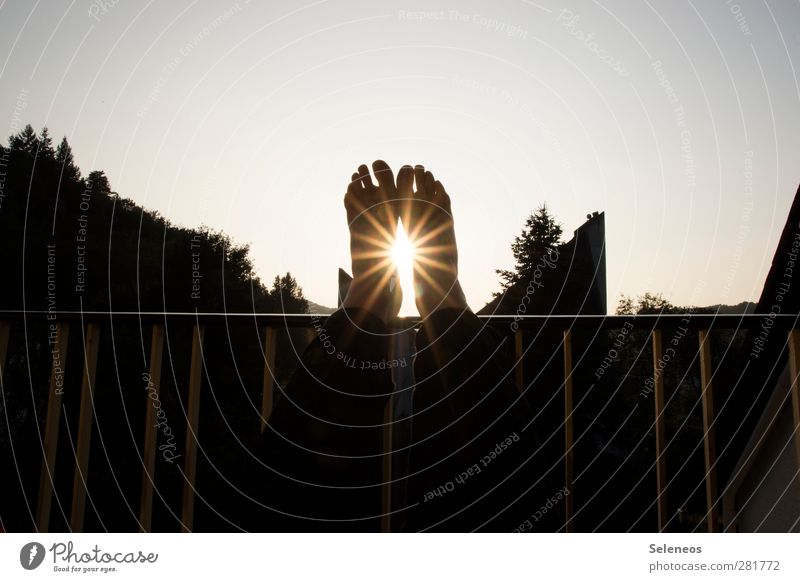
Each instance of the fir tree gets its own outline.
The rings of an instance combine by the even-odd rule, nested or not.
[[[38,137],[30,124],[27,124],[21,132],[15,135],[11,135],[9,138],[9,147],[14,150],[22,151],[34,156],[38,148]]]
[[[67,180],[67,181],[76,182],[80,181],[80,170],[75,164],[71,147],[68,142],[66,137],[63,137],[56,150],[55,155],[55,159],[61,168],[61,175],[62,181]]]
[[[302,289],[295,278],[288,271],[284,277],[275,276],[270,294],[276,309],[285,313],[303,313],[308,311],[308,302],[303,295]]]
[[[561,244],[562,228],[550,214],[544,204],[527,218],[525,225],[520,235],[515,238],[511,246],[516,263],[513,271],[505,270],[496,270],[501,279],[501,285],[504,291],[518,281],[530,276],[535,269],[538,261],[547,253]]]
[[[40,159],[55,160],[55,155],[52,139],[49,135],[49,130],[45,125],[42,129],[38,138],[38,147],[37,154]]]
[[[104,195],[109,195],[111,192],[110,182],[103,171],[91,171],[87,179],[87,188],[93,196],[101,194]]]

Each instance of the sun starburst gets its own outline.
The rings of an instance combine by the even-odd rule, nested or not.
[[[400,283],[405,292],[402,306],[400,311],[400,315],[412,315],[416,314],[416,310],[414,302],[413,285],[413,279],[414,265],[418,258],[418,253],[417,246],[414,241],[410,240],[401,222],[398,226],[393,244],[391,250],[391,257],[397,269]]]

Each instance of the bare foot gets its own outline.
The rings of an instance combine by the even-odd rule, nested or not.
[[[344,199],[350,233],[350,243],[353,278],[349,291],[342,307],[366,309],[379,317],[385,322],[398,314],[402,300],[402,293],[398,284],[396,268],[391,257],[391,250],[394,242],[397,224],[397,191],[392,171],[385,162],[379,160],[372,163],[378,186],[374,185],[367,165],[361,165],[353,176]]]
[[[420,165],[415,167],[403,166],[397,176],[397,192],[400,202],[403,223],[410,239],[416,248],[414,266],[414,279],[416,304],[421,316],[426,317],[437,309],[449,308],[468,309],[463,291],[458,280],[458,256],[450,198],[441,183],[435,180],[433,174]]]

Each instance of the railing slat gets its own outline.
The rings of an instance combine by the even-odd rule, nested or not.
[[[182,532],[191,532],[193,528],[193,522],[196,475],[199,413],[201,390],[202,368],[202,346],[205,327],[194,325],[193,332],[188,401],[187,405],[186,450],[184,469],[184,484],[182,508]]]
[[[157,434],[156,407],[153,402],[157,399],[160,403],[160,393],[164,338],[164,324],[153,324],[152,329],[151,349],[149,373],[149,381],[146,392],[146,406],[143,453],[143,465],[139,520],[141,532],[149,532],[152,528],[152,510],[155,462],[157,443]]]
[[[55,460],[58,444],[61,413],[61,404],[63,395],[69,334],[69,322],[60,323],[51,324],[55,326],[56,348],[59,358],[52,357],[47,413],[45,424],[45,429],[43,457],[41,468],[36,522],[38,531],[42,533],[48,533],[55,474]],[[56,356],[54,351],[51,356]]]
[[[76,463],[73,482],[73,492],[70,527],[73,532],[82,532],[84,523],[91,436],[94,414],[94,400],[97,360],[100,336],[100,323],[88,323],[86,327],[86,334],[84,348],[84,365],[81,395],[78,432],[76,450]]]
[[[566,329],[564,333],[564,395],[565,417],[565,482],[568,493],[565,499],[565,511],[566,517],[565,530],[568,534],[574,531],[573,517],[574,509],[573,501],[574,477],[574,454],[573,450],[574,442],[573,389],[572,339],[571,330]]]
[[[797,465],[800,468],[800,378],[797,377],[800,372],[800,330],[796,329],[792,329],[788,335],[790,372],[791,378],[791,399],[793,415],[794,429],[794,437]]]
[[[277,339],[277,328],[269,326],[264,329],[264,346],[265,362],[263,378],[263,388],[261,418],[261,432],[264,432],[272,412],[273,404],[273,396]]]
[[[0,383],[2,383],[4,377],[5,367],[10,329],[10,325],[8,321],[2,320],[4,321],[0,321]]]
[[[515,368],[515,379],[517,387],[520,393],[522,393],[524,389],[523,379],[523,329],[517,329],[515,333],[515,357],[516,361]]]
[[[702,388],[701,397],[704,434],[703,438],[704,446],[706,495],[707,507],[707,527],[709,533],[718,531],[717,507],[716,450],[714,426],[714,412],[712,382],[712,365],[709,334],[706,329],[698,332],[700,351],[701,383]]]
[[[382,467],[382,484],[381,493],[382,497],[381,518],[381,531],[388,534],[391,530],[392,504],[392,463],[393,457],[392,453],[393,447],[393,413],[394,399],[391,395],[384,409],[383,444]]]
[[[666,486],[667,481],[666,474],[666,466],[665,449],[666,445],[664,409],[664,389],[663,376],[659,367],[662,355],[662,337],[660,329],[653,329],[652,334],[652,342],[654,369],[654,389],[655,423],[656,465],[658,526],[659,532],[665,532],[668,520],[667,509]]]

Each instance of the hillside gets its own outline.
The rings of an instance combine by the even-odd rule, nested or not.
[[[112,191],[111,186],[103,171],[93,171],[84,179],[74,163],[66,137],[55,151],[45,130],[37,136],[29,125],[20,135],[10,137],[9,148],[0,148],[4,169],[0,223],[0,244],[4,250],[6,276],[0,290],[0,306],[6,309],[27,309],[148,311],[275,312],[306,312],[306,305],[298,286],[277,278],[270,291],[255,274],[247,245],[236,244],[226,234],[205,228],[184,228]],[[278,297],[282,287],[291,287],[295,296]]]

